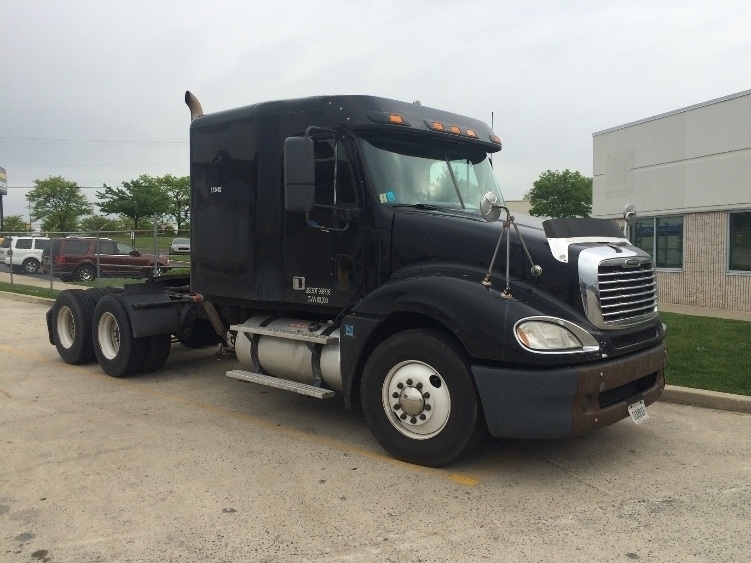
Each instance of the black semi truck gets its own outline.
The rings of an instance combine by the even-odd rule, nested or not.
[[[638,422],[664,389],[665,330],[657,311],[656,277],[651,257],[628,243],[617,223],[606,220],[514,218],[505,206],[492,169],[492,155],[501,150],[501,139],[481,121],[419,105],[369,96],[326,96],[267,102],[206,115],[194,95],[185,92],[192,119],[190,128],[191,222],[192,247],[190,276],[170,275],[117,289],[70,290],[62,292],[47,315],[49,336],[64,361],[76,364],[95,360],[114,378],[162,368],[176,339],[188,346],[217,345],[225,353],[234,353],[244,369],[229,370],[228,376],[321,398],[341,396],[347,409],[360,404],[370,429],[383,448],[401,460],[431,466],[445,465],[473,448],[487,430],[494,436],[544,439],[578,434],[631,417]]]

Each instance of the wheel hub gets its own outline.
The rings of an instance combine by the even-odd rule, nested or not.
[[[398,403],[402,412],[413,417],[418,415],[424,410],[425,400],[421,392],[415,387],[410,386],[403,388],[400,394]]]
[[[446,387],[434,369],[424,363],[413,361],[406,361],[394,367],[384,383],[383,393],[384,405],[395,428],[406,435],[418,439],[426,439],[442,429],[448,418],[450,410],[450,398]]]

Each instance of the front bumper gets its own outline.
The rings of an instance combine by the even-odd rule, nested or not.
[[[605,427],[629,416],[628,405],[643,399],[647,406],[659,398],[665,386],[664,372],[666,357],[665,344],[661,343],[657,346],[623,358],[586,365],[543,370],[510,369],[475,365],[472,369],[490,433],[494,436],[514,438],[556,438],[583,433],[591,429]]]

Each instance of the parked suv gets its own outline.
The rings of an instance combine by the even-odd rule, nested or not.
[[[36,274],[40,269],[43,255],[43,251],[49,247],[49,238],[45,237],[17,236],[6,237],[0,245],[0,258],[4,263],[15,271],[22,271],[28,274]]]
[[[128,244],[104,238],[69,237],[52,240],[48,251],[44,253],[42,268],[45,273],[51,273],[65,281],[75,279],[81,281],[89,281],[97,278],[97,268],[101,277],[123,277],[144,278],[165,273],[170,270],[169,259],[161,256],[157,259],[154,255],[142,253]],[[155,273],[155,259],[157,265]]]

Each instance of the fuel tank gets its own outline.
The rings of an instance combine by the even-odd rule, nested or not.
[[[332,323],[321,323],[298,319],[263,316],[254,316],[240,325],[231,327],[238,331],[235,344],[236,356],[247,370],[302,383],[313,385],[316,381],[318,372],[327,387],[337,391],[342,391],[342,382],[340,364],[339,329],[334,329]]]

